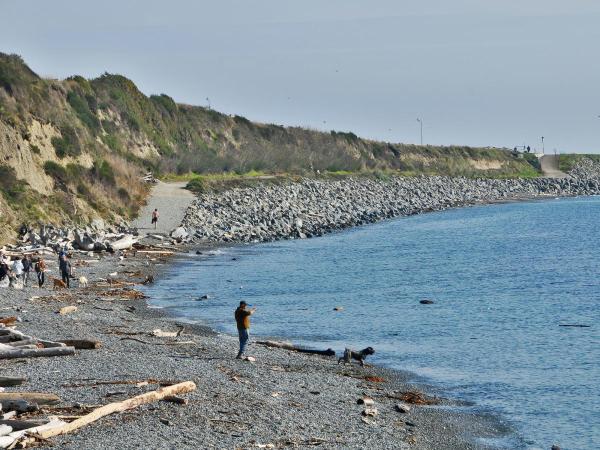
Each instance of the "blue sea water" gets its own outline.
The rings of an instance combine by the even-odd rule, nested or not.
[[[495,412],[513,424],[517,436],[507,446],[543,450],[558,442],[563,449],[600,449],[600,197],[590,197],[472,207],[397,219],[314,239],[225,248],[211,256],[181,258],[149,291],[153,304],[167,308],[175,315],[211,325],[219,331],[235,333],[232,312],[241,298],[259,308],[253,319],[252,335],[281,336],[298,343],[342,351],[344,347],[362,348],[370,344],[377,350],[372,362],[415,373],[445,390],[449,396],[475,402],[483,410]],[[591,327],[563,327],[559,324],[583,324]],[[204,293],[211,297],[207,302],[195,300]],[[421,299],[432,299],[435,304],[421,305]],[[335,305],[345,308],[340,312],[332,311]]]

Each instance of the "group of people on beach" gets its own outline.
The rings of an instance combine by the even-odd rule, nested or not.
[[[0,287],[14,287],[12,288],[26,287],[29,285],[32,272],[36,272],[37,284],[40,289],[44,286],[46,278],[47,266],[44,258],[40,255],[30,255],[18,256],[13,259],[8,256],[4,253],[0,253]],[[70,287],[70,280],[73,276],[72,268],[67,251],[60,250],[58,264],[62,282],[65,283],[66,287]]]

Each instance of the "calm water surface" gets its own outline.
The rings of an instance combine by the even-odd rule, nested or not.
[[[600,449],[600,280],[600,198],[594,197],[476,207],[403,218],[315,239],[227,248],[210,257],[188,257],[170,269],[150,291],[154,304],[170,309],[178,316],[207,323],[220,331],[235,333],[232,311],[242,298],[260,309],[253,319],[253,335],[282,336],[299,343],[342,351],[345,346],[360,348],[371,345],[378,351],[372,361],[392,367],[412,371],[448,391],[448,395],[476,402],[480,409],[498,412],[515,426],[518,436],[505,445],[512,447],[548,449],[555,442],[565,449]],[[585,324],[590,328],[562,327],[558,324]],[[212,299],[201,302],[194,300],[207,292]],[[433,305],[418,304],[424,298],[435,300]],[[343,306],[343,312],[333,312],[333,306]]]

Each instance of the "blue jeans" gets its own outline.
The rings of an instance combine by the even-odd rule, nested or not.
[[[249,338],[249,329],[238,329],[239,339],[240,346],[238,355],[240,358],[243,354],[246,348]]]

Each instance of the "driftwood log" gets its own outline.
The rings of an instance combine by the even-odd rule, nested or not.
[[[109,244],[109,250],[113,252],[130,248],[138,241],[131,235],[127,235],[122,238]]]
[[[46,439],[55,436],[65,434],[71,432],[91,423],[103,417],[114,413],[128,410],[144,404],[150,403],[161,400],[168,396],[190,392],[196,389],[196,384],[190,381],[186,381],[178,384],[161,388],[157,390],[148,392],[120,402],[111,403],[96,409],[90,413],[83,416],[69,423],[37,433],[38,438]]]
[[[75,347],[55,347],[53,348],[46,348],[24,349],[4,350],[0,351],[0,359],[12,359],[30,357],[41,357],[60,356],[71,355],[75,353]]]
[[[43,425],[49,421],[47,420],[34,419],[24,420],[14,420],[0,420],[0,425],[6,425],[11,427],[13,431],[17,431],[31,428]]]
[[[25,400],[1,400],[0,404],[3,410],[11,411],[15,411],[18,413],[23,413],[34,412],[38,410],[39,406],[35,403],[31,403]]]
[[[26,377],[16,376],[0,376],[0,387],[5,387],[16,386],[24,383],[28,380],[27,379]]]
[[[57,395],[53,394],[33,392],[0,392],[0,403],[3,403],[11,401],[17,401],[21,400],[33,403],[40,405],[50,405],[54,404],[59,403],[61,399]]]
[[[326,350],[321,350],[309,349],[301,347],[298,347],[290,343],[273,341],[258,341],[255,343],[269,347],[278,348],[294,351],[302,353],[315,354],[327,356],[335,356],[335,351],[330,348]]]
[[[62,340],[61,343],[70,347],[74,347],[76,349],[97,349],[101,347],[101,342],[96,340],[86,339],[69,339],[67,340]]]

